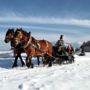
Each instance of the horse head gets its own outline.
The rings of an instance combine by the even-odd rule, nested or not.
[[[30,40],[28,39],[32,39],[30,38],[31,36],[31,32],[29,32],[29,33],[25,31],[21,28],[19,29],[17,28],[14,35],[14,41],[16,46],[21,43],[27,44],[26,43]]]
[[[5,36],[5,41],[4,39],[5,43],[7,43],[13,40],[14,36],[14,29],[12,28],[13,29],[8,29]]]

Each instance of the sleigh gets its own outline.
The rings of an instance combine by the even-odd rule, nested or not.
[[[62,64],[67,63],[73,63],[74,61],[74,49],[72,48],[73,49],[68,48],[68,46],[64,48],[64,52],[62,49],[59,51],[58,52],[58,47],[53,46],[53,55],[55,58],[55,63],[60,64],[64,63]]]

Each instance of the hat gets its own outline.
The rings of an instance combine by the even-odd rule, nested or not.
[[[63,35],[60,35],[60,39],[63,39]]]

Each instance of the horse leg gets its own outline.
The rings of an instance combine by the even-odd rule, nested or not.
[[[29,59],[29,61],[27,57],[26,64],[29,69],[30,65],[32,69],[33,67],[33,63],[31,61],[32,57],[30,55]]]
[[[44,55],[45,60],[45,64],[48,64],[48,67],[51,67],[52,65],[52,63],[51,56],[50,56],[47,54]]]
[[[42,62],[43,66],[45,65],[45,61],[43,56],[42,58]]]
[[[44,66],[48,63],[47,54],[44,54],[43,61],[43,66]]]
[[[21,55],[19,55],[20,61],[21,59],[22,67],[26,65],[25,64],[23,60],[22,59]]]
[[[38,67],[40,64],[39,55],[38,57],[37,55],[37,59]]]
[[[29,69],[30,66],[29,63],[29,59],[30,58],[26,57],[26,65]]]
[[[48,67],[51,67],[52,65],[52,61],[51,57],[47,58],[49,59],[48,62],[49,60],[48,64]]]
[[[26,59],[26,63],[28,63],[28,59],[29,59],[27,55]]]
[[[34,66],[31,60],[31,57],[29,61],[29,62],[31,66],[32,69]]]
[[[12,68],[15,67],[17,67],[17,62],[18,56],[15,56],[14,64],[13,64]]]

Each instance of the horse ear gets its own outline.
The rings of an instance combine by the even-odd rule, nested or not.
[[[16,32],[18,29],[19,28],[16,28]]]
[[[29,39],[33,38],[31,36],[31,32],[28,33],[29,37],[28,35]]]
[[[13,33],[14,32],[14,28],[12,28]]]
[[[30,35],[28,36],[31,36],[31,32],[27,33]]]
[[[8,28],[8,32],[10,29],[11,28]]]
[[[22,30],[22,27],[19,29]]]

